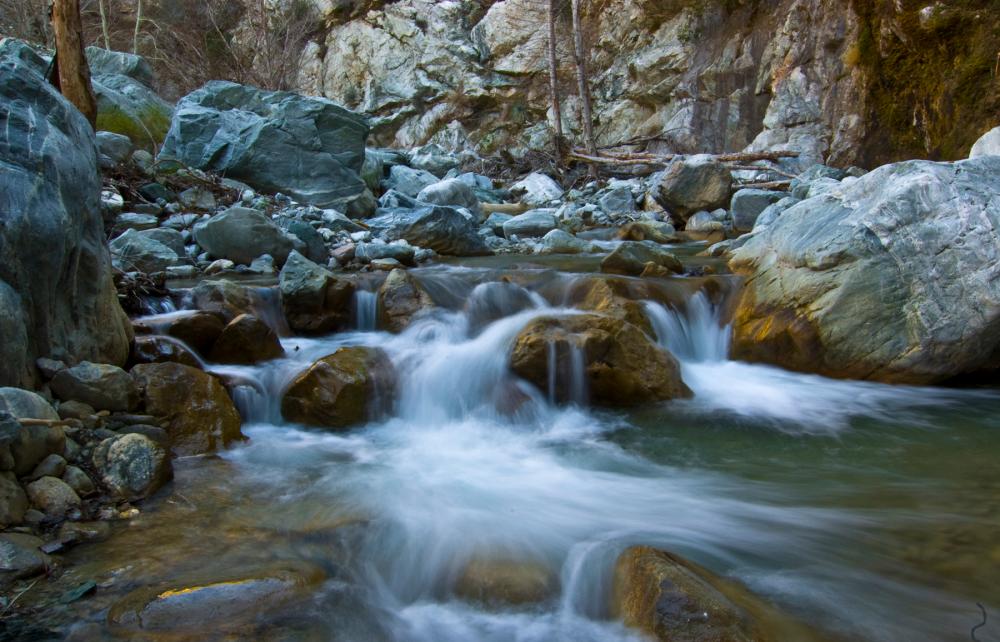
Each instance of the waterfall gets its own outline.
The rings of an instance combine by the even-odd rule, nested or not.
[[[377,330],[377,315],[378,297],[376,292],[359,289],[355,291],[353,302],[354,308],[354,325],[356,330],[363,332],[369,332]]]
[[[731,335],[731,326],[722,322],[720,307],[712,303],[704,292],[699,291],[688,300],[684,311],[664,307],[660,304],[647,301],[644,305],[646,313],[656,333],[658,342],[682,362],[719,362],[727,360]]]

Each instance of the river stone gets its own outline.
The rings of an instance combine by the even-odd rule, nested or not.
[[[646,220],[642,220],[629,223],[619,229],[617,235],[619,239],[633,241],[650,241],[662,244],[675,243],[678,239],[674,226],[666,222]]]
[[[635,199],[629,186],[620,186],[609,190],[598,198],[598,205],[602,211],[610,216],[624,214],[634,214],[636,211]]]
[[[541,241],[540,252],[543,254],[566,254],[593,253],[598,251],[598,248],[592,243],[582,240],[563,230],[558,229],[554,229],[545,234]]]
[[[477,217],[481,215],[480,203],[472,187],[457,178],[451,178],[430,185],[422,189],[416,197],[418,201],[432,204],[453,206],[466,208]]]
[[[150,87],[155,84],[155,77],[152,68],[146,60],[140,56],[119,51],[115,51],[92,46],[86,48],[85,53],[91,73],[97,75],[123,75],[131,78]]]
[[[70,418],[83,420],[92,416],[97,412],[91,405],[79,401],[72,400],[60,402],[57,410],[60,418],[66,419]]]
[[[558,223],[555,216],[555,209],[534,209],[513,217],[503,223],[503,232],[505,237],[509,239],[514,236],[523,237],[540,237],[557,227]]]
[[[67,464],[66,460],[60,455],[54,453],[49,455],[37,465],[27,479],[32,480],[36,480],[45,477],[61,477],[65,471]]]
[[[435,305],[429,294],[409,273],[402,269],[393,269],[378,290],[378,327],[396,333],[403,331],[410,323],[413,318],[422,311],[432,309]]]
[[[303,96],[288,92],[271,92],[223,81],[213,81],[184,97],[178,104],[159,158],[177,160],[189,166],[213,171],[246,183],[260,192],[286,194],[298,202],[347,211],[347,206],[365,193],[367,188],[359,176],[364,159],[368,126],[365,118],[322,98]]]
[[[115,267],[125,272],[137,271],[149,274],[163,272],[178,263],[179,255],[169,247],[154,238],[142,234],[139,230],[129,229],[108,243]]]
[[[116,497],[131,501],[149,497],[171,479],[173,474],[169,453],[154,441],[141,434],[130,433],[102,441],[95,449],[93,455],[93,466],[103,484]]]
[[[358,260],[364,263],[370,263],[374,261],[389,259],[397,261],[401,264],[412,266],[416,264],[415,256],[416,252],[415,248],[407,244],[395,243],[358,243],[355,248],[355,255]]]
[[[78,466],[67,466],[61,477],[64,482],[69,486],[81,497],[86,497],[93,494],[96,490],[93,480]]]
[[[55,409],[42,397],[36,393],[18,388],[0,387],[0,412],[7,412],[15,418],[24,418],[58,420],[59,416]]]
[[[669,212],[685,221],[693,213],[704,210],[711,211],[728,205],[732,192],[732,174],[728,167],[707,155],[698,155],[675,161],[663,172],[657,176],[652,192],[654,199]]]
[[[541,207],[547,205],[552,201],[561,199],[564,191],[555,180],[544,174],[536,172],[529,175],[510,186],[510,192],[514,195],[519,197],[521,202],[530,207]]]
[[[218,313],[197,311],[191,314],[183,316],[171,322],[166,329],[165,334],[181,341],[203,355],[207,355],[224,328],[226,324]]]
[[[283,417],[288,421],[309,425],[337,429],[345,429],[364,422],[381,410],[378,406],[381,396],[394,385],[394,375],[392,363],[381,349],[366,347],[343,347],[334,353],[315,362],[295,379],[284,394],[281,407]]]
[[[21,524],[24,518],[24,513],[29,507],[27,496],[12,474],[8,473],[0,473],[0,528]]]
[[[645,296],[636,296],[630,291],[629,284],[625,279],[594,276],[576,280],[567,293],[568,303],[579,309],[627,321],[650,336],[656,336],[645,310],[643,302]]]
[[[601,271],[607,273],[635,276],[640,275],[645,268],[646,263],[651,262],[664,267],[676,273],[683,273],[683,267],[680,261],[671,253],[665,250],[656,243],[649,241],[636,242],[632,241],[624,241],[601,261]]]
[[[513,215],[499,212],[494,212],[489,215],[483,225],[498,236],[503,234],[503,225],[515,217]]]
[[[212,256],[231,260],[239,264],[249,264],[256,258],[264,254],[270,254],[278,264],[283,264],[294,245],[293,241],[269,218],[259,211],[235,205],[224,212],[194,226],[194,237],[198,244]]]
[[[211,280],[201,282],[191,290],[194,306],[199,310],[220,315],[223,321],[227,323],[241,314],[254,312],[255,302],[254,292],[249,287],[226,280]],[[183,337],[178,337],[185,341]]]
[[[188,583],[178,583],[137,589],[112,605],[108,613],[108,622],[114,631],[123,632],[169,633],[194,635],[197,639],[216,638],[215,632],[226,631],[239,635],[239,639],[261,639],[254,635],[247,637],[246,627],[250,626],[264,614],[299,600],[308,601],[325,577],[323,571],[317,567],[301,565],[290,565],[282,568],[265,568],[228,577],[196,578]],[[229,634],[219,638],[234,639]]]
[[[549,381],[548,368],[550,345],[555,345],[556,361],[556,397],[561,400],[569,399],[570,390],[571,346],[582,351],[584,374],[592,403],[605,406],[624,406],[691,396],[691,392],[681,379],[679,365],[672,355],[658,347],[637,327],[620,319],[591,314],[562,317],[543,317],[533,320],[516,337],[511,355],[511,369],[516,374],[546,391]]]
[[[65,401],[74,400],[83,402],[98,410],[123,411],[134,409],[139,402],[138,391],[132,378],[123,369],[107,364],[99,364],[83,362],[73,367],[65,369],[56,374],[50,382],[51,389],[58,398]]]
[[[769,226],[756,232],[734,253],[729,265],[747,281],[734,323],[734,353],[739,359],[770,363],[795,370],[840,377],[907,383],[932,383],[1000,365],[996,356],[1000,335],[1000,279],[994,278],[1000,253],[1000,179],[1000,157],[987,156],[954,163],[911,161],[884,166],[851,183],[792,206]]]
[[[980,138],[976,142],[971,148],[969,158],[976,158],[984,156],[1000,156],[1000,127],[996,127],[985,134]]]
[[[194,368],[174,363],[141,364],[134,367],[131,374],[145,394],[145,409],[149,414],[170,419],[166,429],[170,435],[172,450],[181,455],[210,453],[243,439],[240,416],[224,387],[215,377]]]
[[[25,488],[28,498],[31,504],[50,518],[59,519],[66,517],[68,513],[80,507],[82,501],[73,489],[60,479],[53,477],[43,477],[28,484]]]
[[[132,141],[127,136],[106,131],[97,131],[96,137],[99,153],[107,157],[116,164],[120,164],[129,159],[134,149]]]
[[[388,241],[403,239],[414,246],[431,249],[440,254],[458,256],[472,256],[487,255],[491,253],[478,234],[478,226],[473,217],[454,208],[446,206],[430,206],[414,209],[380,210],[380,215],[366,222],[373,232],[378,234]]]
[[[702,211],[691,215],[686,222],[684,230],[688,232],[697,232],[708,233],[720,231],[724,231],[725,227],[724,221],[717,218],[710,212]]]
[[[311,261],[294,250],[290,255],[279,276],[279,286],[284,314],[290,328],[297,332],[323,334],[346,327],[351,321],[351,308],[355,287],[351,281],[338,277],[323,267]]]
[[[3,144],[0,148],[0,273],[0,384],[32,388],[37,383],[36,358],[47,357],[73,362],[85,360],[125,364],[131,332],[113,284],[101,210],[101,177],[98,170],[95,133],[84,116],[44,78],[49,64],[23,43],[7,38],[0,43],[0,113],[4,113]]]
[[[7,580],[29,577],[43,572],[51,566],[52,561],[50,557],[40,551],[40,547],[44,544],[43,540],[32,535],[12,533],[2,533],[0,537],[0,578]]]
[[[330,256],[325,242],[321,234],[311,225],[304,221],[294,219],[284,218],[278,220],[278,225],[287,232],[303,243],[302,254],[311,261],[325,263]],[[329,228],[327,221],[328,216],[324,216],[324,225]],[[336,211],[332,213],[344,217]]]
[[[277,334],[265,323],[253,315],[244,314],[237,317],[226,326],[214,344],[208,356],[211,361],[219,363],[247,365],[283,357],[285,353]]]
[[[464,566],[455,586],[455,594],[464,599],[494,607],[516,606],[543,602],[557,593],[558,587],[558,580],[544,564],[522,561],[487,559],[473,559]]]
[[[785,192],[755,189],[741,189],[733,194],[730,207],[734,230],[738,233],[748,232],[752,230],[758,218],[766,208],[780,201],[786,196]]]
[[[138,336],[134,341],[129,361],[133,365],[145,363],[156,363],[173,362],[201,369],[201,364],[194,352],[187,348],[179,342],[163,336]]]
[[[818,642],[824,638],[802,624],[782,614],[740,586],[716,576],[706,569],[670,553],[645,546],[635,546],[627,549],[618,558],[614,571],[611,602],[611,613],[626,624],[662,641],[679,641],[724,640],[734,642],[776,642],[791,640]]]
[[[66,440],[63,427],[42,425],[24,426],[14,420],[27,418],[59,421],[59,415],[45,399],[35,393],[15,388],[0,388],[0,450],[9,449],[10,458],[13,464],[13,470],[17,476],[27,475],[46,457],[51,454],[63,454]]]
[[[384,182],[387,192],[394,191],[415,199],[423,189],[438,182],[438,178],[429,172],[400,165],[391,167],[389,175]]]

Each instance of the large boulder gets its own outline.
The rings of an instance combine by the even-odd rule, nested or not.
[[[135,229],[128,229],[109,243],[109,248],[112,254],[114,266],[123,272],[138,271],[149,274],[163,272],[178,263],[179,257],[176,251],[155,238],[143,234]]]
[[[35,393],[17,388],[0,388],[0,459],[3,463],[2,469],[12,469],[16,475],[21,476],[31,473],[38,464],[51,454],[63,454],[66,442],[64,430],[61,426],[47,425],[21,425],[16,419],[40,419],[50,421],[59,421],[59,414],[44,399]]]
[[[241,314],[254,312],[257,304],[257,298],[252,288],[247,286],[227,280],[213,280],[201,282],[191,290],[192,297],[195,307],[199,310],[217,315],[227,323]]]
[[[393,190],[408,197],[415,198],[426,188],[438,182],[438,178],[429,172],[401,165],[396,165],[390,168],[389,176],[383,182],[386,191]]]
[[[371,419],[380,409],[378,403],[383,394],[392,387],[394,375],[391,362],[381,349],[367,347],[345,347],[332,354],[315,362],[295,379],[284,394],[281,409],[285,420],[308,425],[339,429],[345,429]]]
[[[165,329],[165,334],[178,340],[203,355],[207,355],[209,351],[222,332],[226,324],[219,314],[203,311],[198,311],[188,315],[182,316],[171,321]]]
[[[175,159],[193,167],[215,171],[267,192],[282,192],[301,202],[346,211],[346,206],[368,192],[365,183],[359,176],[364,160],[368,125],[364,117],[349,111],[328,100],[285,92],[271,92],[229,82],[213,81],[182,99],[178,104],[160,156],[165,159]]]
[[[264,361],[280,358],[285,354],[279,338],[272,328],[252,314],[242,314],[227,324],[215,342],[208,356],[211,361],[228,364],[252,365]]]
[[[531,174],[510,186],[510,192],[519,198],[522,203],[531,207],[542,207],[562,198],[564,191],[560,185],[552,178],[544,174],[536,172]]]
[[[173,473],[169,454],[166,450],[145,435],[134,433],[130,433],[103,440],[94,450],[92,457],[93,466],[103,484],[118,498],[130,501],[147,498],[171,479]]]
[[[138,389],[130,376],[122,369],[114,365],[83,362],[73,367],[61,370],[50,380],[50,386],[54,394],[61,400],[84,402],[97,410],[126,411],[135,408],[139,401]]]
[[[601,271],[607,273],[635,276],[642,274],[647,263],[653,263],[675,273],[683,273],[683,267],[680,261],[671,253],[652,241],[624,241],[601,261]]]
[[[621,553],[614,569],[611,604],[612,613],[626,624],[664,642],[722,640],[729,642],[777,642],[783,640],[817,641],[825,639],[809,628],[781,613],[737,584],[716,576],[706,569],[670,553],[645,546],[634,546]]]
[[[672,355],[661,349],[637,327],[623,320],[594,314],[584,314],[561,317],[541,317],[528,324],[515,339],[511,357],[511,370],[546,391],[550,384],[549,368],[555,366],[555,397],[560,400],[573,399],[575,378],[581,375],[589,392],[590,400],[598,405],[619,406],[689,397],[691,392],[681,379],[679,365]],[[582,367],[582,373],[573,373],[576,367]],[[579,362],[574,357],[574,351],[579,355]]]
[[[380,215],[367,221],[370,228],[388,240],[403,239],[415,246],[431,249],[440,254],[458,256],[470,256],[487,255],[491,253],[478,234],[478,226],[473,217],[455,208],[444,206],[429,206],[415,209],[380,210]]]
[[[282,305],[289,327],[296,332],[323,334],[345,327],[351,321],[351,308],[355,287],[351,281],[338,277],[323,267],[311,261],[293,250],[278,277]]]
[[[393,332],[400,332],[408,326],[413,317],[420,312],[434,307],[434,302],[428,293],[409,273],[402,269],[393,269],[379,289],[377,297],[378,327]]]
[[[995,278],[1000,249],[1000,157],[989,156],[955,163],[905,162],[882,167],[859,179],[794,205],[735,251],[730,266],[747,280],[734,325],[734,353],[738,358],[772,363],[792,369],[834,376],[895,382],[930,383],[1000,365],[1000,279]]]
[[[293,240],[269,218],[257,210],[236,206],[195,226],[193,231],[196,242],[211,255],[217,258],[224,258],[240,264],[249,264],[256,258],[265,254],[271,255],[279,265],[284,263],[294,246]]]
[[[730,169],[707,155],[698,155],[674,161],[667,169],[658,176],[651,194],[659,204],[672,214],[685,220],[693,213],[704,210],[711,211],[728,205],[732,191],[732,177]]]
[[[154,152],[163,141],[170,124],[173,107],[154,92],[155,78],[151,67],[145,59],[137,55],[88,46],[86,53],[98,109],[97,118],[97,128],[125,136],[137,147]]]
[[[36,382],[35,359],[45,356],[71,362],[85,360],[124,364],[132,331],[118,301],[112,279],[100,208],[101,179],[98,171],[95,134],[86,119],[45,80],[47,63],[24,44],[11,40],[0,41],[0,112],[5,113],[0,158],[0,289],[0,384],[32,388]]]
[[[226,390],[216,378],[200,370],[175,363],[156,363],[135,365],[131,373],[145,394],[145,411],[151,415],[168,419],[167,429],[174,452],[184,455],[210,453],[243,439],[240,416]]]

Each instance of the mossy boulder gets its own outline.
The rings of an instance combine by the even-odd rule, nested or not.
[[[692,394],[681,378],[679,365],[674,357],[659,347],[637,327],[621,319],[593,314],[584,314],[561,317],[542,317],[534,320],[516,337],[511,356],[511,369],[518,375],[545,391],[548,387],[550,362],[554,361],[557,400],[571,399],[574,362],[573,352],[577,351],[582,357],[583,375],[592,403],[605,406],[623,406],[688,397]]]
[[[341,348],[334,353],[315,362],[295,379],[284,394],[281,407],[284,418],[289,421],[307,425],[337,429],[346,429],[361,423],[373,417],[379,409],[378,403],[393,386],[394,374],[391,362],[381,349],[355,346]]]

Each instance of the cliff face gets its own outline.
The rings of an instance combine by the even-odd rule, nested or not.
[[[598,144],[610,145],[638,138],[653,139],[654,148],[693,152],[792,147],[803,152],[805,164],[820,160],[839,165],[880,162],[906,156],[958,158],[982,132],[996,124],[997,80],[982,62],[1000,52],[999,9],[967,0],[960,9],[916,7],[906,0],[852,0],[839,3],[811,0],[595,0],[585,15]],[[549,148],[545,0],[455,1],[403,0],[387,4],[371,3],[362,15],[328,9],[330,26],[323,41],[307,46],[299,80],[300,88],[373,115],[373,138],[377,144],[411,146],[433,141],[454,149],[469,146],[484,154]],[[564,118],[570,138],[579,138],[579,109],[573,73],[568,8],[558,27]],[[960,74],[948,73],[959,52],[967,57]]]

